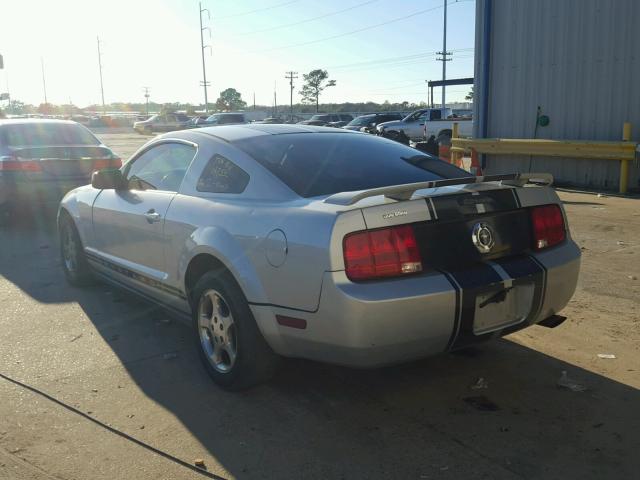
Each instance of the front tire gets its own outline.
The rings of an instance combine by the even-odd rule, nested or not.
[[[80,238],[72,218],[67,213],[62,213],[60,217],[59,229],[60,243],[60,249],[62,265],[67,281],[74,286],[83,286],[90,285],[93,280],[91,269],[86,258]]]
[[[240,288],[229,273],[217,270],[209,272],[202,276],[194,287],[192,297],[193,328],[201,360],[207,372],[216,384],[226,389],[236,391],[246,389],[268,380],[274,373],[277,366],[278,358],[268,345],[260,332],[247,302]]]

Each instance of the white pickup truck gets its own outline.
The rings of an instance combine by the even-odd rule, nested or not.
[[[472,133],[473,120],[469,117],[456,117],[450,108],[429,108],[417,110],[400,120],[381,123],[376,126],[377,133],[380,135],[390,131],[402,132],[412,140],[417,141],[427,140],[433,134],[439,143],[449,143],[452,134],[453,124],[456,121],[459,125],[459,136],[464,137],[470,137]]]

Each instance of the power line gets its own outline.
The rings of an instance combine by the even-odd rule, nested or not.
[[[292,0],[278,4],[253,10],[233,14],[217,18],[220,20],[242,16],[265,11],[281,7],[295,3],[301,0]]]
[[[441,6],[434,7],[422,10],[400,17],[395,18],[387,21],[372,25],[371,25],[347,32],[323,38],[295,44],[285,45],[257,51],[250,53],[261,53],[284,49],[286,49],[314,44],[358,33],[394,23],[413,17],[420,15],[442,8]],[[473,0],[462,0],[459,2],[450,2],[453,3],[461,3]]]
[[[410,55],[399,57],[389,57],[382,59],[372,60],[327,67],[330,69],[334,70],[338,69],[365,66],[381,63],[394,63],[403,61],[408,60],[418,59],[431,56],[437,53],[436,51],[431,51],[427,52],[422,52]],[[466,48],[454,49],[453,52],[459,52],[474,51],[474,47],[468,47]]]
[[[331,12],[318,16],[310,18],[295,22],[257,30],[246,32],[242,32],[236,35],[232,35],[231,37],[245,36],[260,33],[268,32],[280,29],[287,28],[299,25],[332,16],[352,10],[369,4],[377,2],[379,0],[369,0],[362,3],[340,10]]]

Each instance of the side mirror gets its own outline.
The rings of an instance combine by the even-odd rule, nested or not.
[[[98,189],[112,189],[119,190],[124,188],[125,181],[121,171],[118,169],[103,169],[92,173],[91,183],[92,187]]]

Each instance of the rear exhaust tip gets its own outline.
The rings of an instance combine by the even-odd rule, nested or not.
[[[560,315],[553,315],[539,322],[538,325],[540,325],[549,328],[554,328],[564,323],[567,318],[567,317]]]

